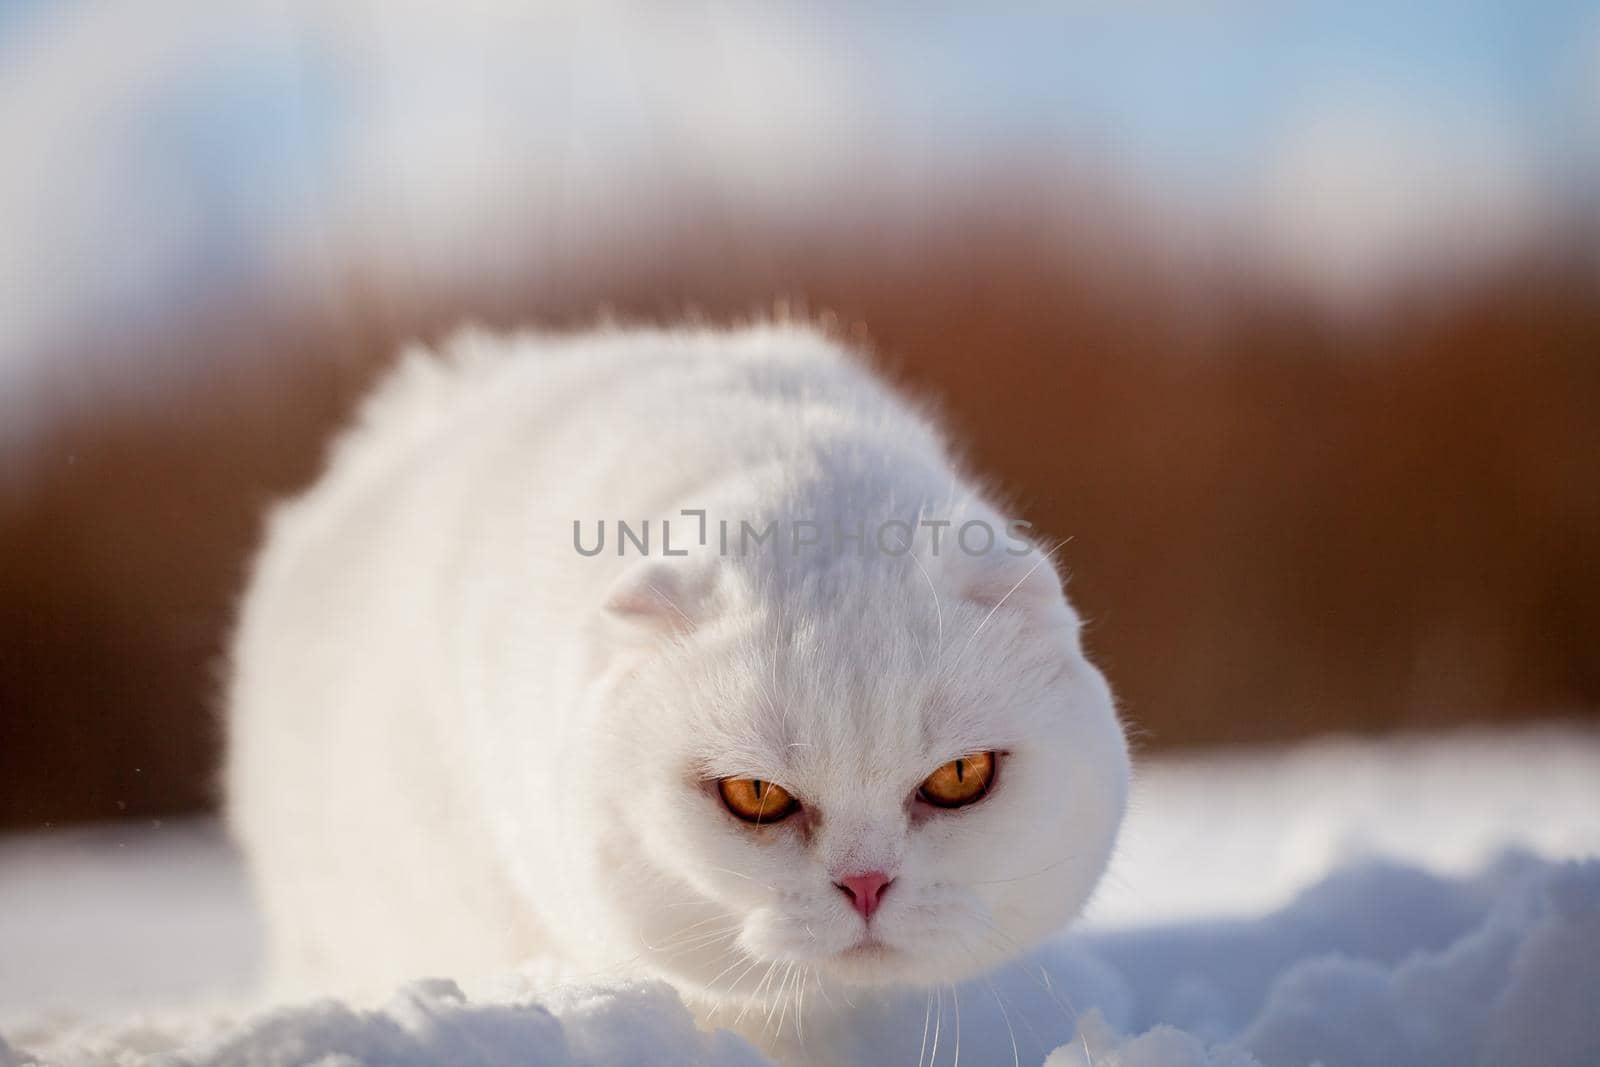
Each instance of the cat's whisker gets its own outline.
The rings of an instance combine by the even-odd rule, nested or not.
[[[649,951],[664,951],[709,935],[724,936],[731,931],[742,929],[743,923],[731,914],[723,912],[686,925],[673,931],[656,944],[641,940],[641,944]],[[717,922],[726,923],[713,930],[704,930],[708,925]]]
[[[676,909],[690,907],[713,907],[715,903],[703,896],[695,896],[676,899],[662,902],[654,906],[664,909]]]
[[[796,975],[798,964],[793,961],[787,965],[784,981],[779,988],[779,999],[782,1004],[782,1010],[778,1017],[777,1025],[774,1033],[776,1037],[781,1037],[782,1029],[794,997],[793,991],[791,987],[791,979]],[[803,974],[803,969],[799,973]]]
[[[771,654],[768,658],[768,682],[770,686],[769,707],[772,701],[780,691],[777,675],[778,657]],[[790,703],[783,700],[780,715],[780,729],[783,735],[787,736],[788,730]]]
[[[1081,1025],[1081,1016],[1066,991],[1062,989],[1061,994],[1075,1023],[1078,1038],[1082,1046],[1088,1067],[1094,1067],[1093,1055]],[[1054,997],[1054,988],[1045,969],[1041,965],[1038,972],[1040,979],[1048,993]]]
[[[736,1027],[741,1023],[755,1001],[752,995],[751,999],[746,1000],[741,1009],[734,1019],[733,1026]],[[759,959],[756,964],[759,965]]]
[[[719,929],[677,942],[670,946],[669,952],[673,955],[682,955],[687,952],[701,952],[720,942],[729,941],[740,934],[743,926],[731,926],[727,929]]]
[[[706,962],[706,967],[715,966],[732,957],[735,961],[728,967],[737,966],[747,956],[742,947],[735,943],[724,949]]]
[[[813,969],[816,976],[816,988],[825,1005],[831,1010],[834,1006],[832,999],[828,993],[826,983],[823,981],[820,966]]]
[[[1094,1067],[1093,1054],[1081,1026],[1081,1015],[1064,989],[1058,991],[1045,967],[1036,964],[1032,970],[1026,963],[1018,963],[1022,972],[1034,977],[1054,1005],[1070,1022],[1083,1049],[1087,1067]],[[1020,956],[1026,951],[1016,940],[995,925],[992,920],[984,918],[989,933],[995,937],[1000,948],[1006,948]]]
[[[695,626],[695,621],[686,613],[669,597],[663,591],[653,584],[647,582],[644,587],[653,595],[658,598],[674,611],[682,619],[686,626],[692,630]]]
[[[954,1006],[955,1020],[955,1052],[953,1067],[959,1067],[961,1044],[961,1020],[958,987],[952,983],[951,989]]]
[[[792,1010],[798,1013],[798,999],[806,970],[804,963],[796,960],[794,964],[794,979],[789,983],[784,1010],[785,1016]],[[781,1035],[782,1024],[784,1020],[780,1018],[779,1031]]]
[[[795,1030],[797,1039],[803,1044],[804,1037],[803,1030],[803,1024],[807,986],[818,979],[816,966],[804,963],[801,965],[800,978],[797,983],[795,1001]]]
[[[741,878],[775,892],[777,891],[776,887],[770,883],[765,883],[747,874],[727,868],[714,866],[707,866],[705,869],[728,874]]]
[[[672,936],[677,937],[687,936],[701,929],[705,929],[713,923],[728,923],[731,929],[742,925],[742,921],[727,912],[723,912],[699,920],[677,929]],[[721,925],[717,929],[723,929]]]
[[[750,966],[745,969],[734,981],[733,986],[736,987],[741,983],[756,969],[764,962],[769,962],[770,968],[770,961],[765,961],[761,958],[757,956],[752,956]],[[760,982],[758,981],[756,989],[751,991],[746,1000],[753,1001],[756,993],[759,989]]]
[[[691,932],[719,920],[729,920],[733,918],[732,914],[727,912],[721,912],[687,925],[677,930],[667,939]]]
[[[929,1029],[932,1020],[933,990],[928,989],[925,999],[925,1014],[921,1048],[917,1063],[918,1067],[922,1067],[924,1056],[926,1056],[929,1033]]]
[[[902,547],[906,549],[906,557],[913,562],[924,578],[933,597],[937,615],[937,629],[936,656],[943,651],[943,611],[937,588],[927,570],[903,535],[895,531],[900,538]],[[924,669],[929,666],[926,654],[919,643],[916,647]],[[922,514],[919,510],[919,526]]]
[[[820,985],[820,979],[816,967],[809,965],[802,965],[802,980],[799,988],[798,1001],[796,1007],[796,1035],[802,1048],[804,1047],[804,1032],[803,1027],[806,981],[817,981]]]
[[[1047,1056],[1060,1043],[1055,1041],[1048,1042],[1042,1037],[1025,1012],[1019,1015],[1020,1020],[1031,1035],[1035,1046],[1042,1056]],[[986,976],[985,980],[999,1005],[1011,1036],[1015,1056],[1017,1048],[1015,1030],[1011,1025],[1010,1014],[1005,1010],[1004,1000],[992,979]],[[991,943],[1009,954],[1015,954],[1018,950],[1013,939],[1010,947],[996,937]],[[964,951],[976,962],[983,962],[971,946],[963,946]]]
[[[784,972],[775,992],[775,999],[773,1009],[774,1013],[781,1011],[777,1016],[778,1028],[775,1032],[781,1034],[781,1028],[792,997],[792,981],[798,965],[793,960],[785,964]]]
[[[762,961],[759,957],[749,956],[750,964],[729,982],[728,991],[730,996],[734,995],[736,989],[755,968],[759,966]],[[743,1018],[743,1012],[741,1012],[739,1018]]]
[[[790,1005],[793,1009],[795,1030],[797,1038],[801,1035],[801,1015],[803,1004],[805,985],[808,980],[809,968],[804,962],[797,963],[796,978],[790,993]]]
[[[1039,559],[1010,588],[982,619],[949,666],[946,672],[954,670],[981,632],[1010,597],[1042,566],[1073,538],[1069,537],[1059,542]]]
[[[1083,850],[1076,850],[1039,869],[1016,876],[994,879],[954,882],[950,882],[945,884],[967,887],[1002,884],[1006,884],[1025,880],[1042,875],[1076,859],[1083,858]]]
[[[773,999],[773,986],[769,985],[761,994],[759,1005],[763,1020],[762,1034],[765,1035],[768,1026],[770,1025]],[[770,968],[767,977],[771,977],[774,973],[781,977],[783,965],[781,961],[775,961],[772,967],[777,969],[775,971]]]
[[[763,1001],[764,1015],[762,1032],[764,1036],[772,1022],[774,1014],[781,1000],[781,990],[788,977],[790,965],[779,960],[778,982],[768,990],[767,994]]]
[[[768,713],[779,719],[781,724],[786,727],[787,721],[786,713],[780,712],[777,699],[776,668],[777,656],[767,655],[768,675],[765,685],[758,676],[756,687],[757,695],[765,707]],[[752,671],[753,677],[756,672]]]
[[[781,1036],[783,1025],[792,1009],[797,1011],[797,1000],[800,984],[804,977],[804,965],[797,961],[793,964],[793,978],[787,983],[782,1014],[780,1016],[776,1033]]]
[[[707,992],[713,992],[718,982],[726,975],[746,960],[751,958],[741,946],[736,945],[729,951],[740,954],[735,960],[706,983]]]
[[[737,935],[742,926],[736,925],[729,928],[684,938],[673,942],[668,942],[658,946],[652,945],[647,946],[651,951],[675,955],[712,945],[718,941]]]
[[[781,961],[774,960],[769,963],[767,970],[760,981],[752,992],[750,1000],[735,1021],[735,1025],[741,1022],[758,997],[762,997],[762,992],[772,977],[776,968]],[[765,1004],[764,998],[761,1002]]]
[[[1020,1053],[1014,1028],[1011,1023],[1010,1016],[1006,1009],[1002,999],[992,980],[986,976],[985,980],[1007,1027],[1013,1051],[1014,1067],[1020,1067]]]

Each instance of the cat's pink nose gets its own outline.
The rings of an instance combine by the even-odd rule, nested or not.
[[[854,906],[864,919],[869,919],[878,908],[883,894],[894,880],[881,871],[874,871],[844,877],[835,885],[852,898]]]

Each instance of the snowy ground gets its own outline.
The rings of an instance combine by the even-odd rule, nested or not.
[[[1123,850],[1086,923],[1024,964],[953,990],[862,1003],[849,1027],[807,1035],[808,1049],[843,1062],[952,1064],[1050,1063],[1054,1067],[1323,1067],[1600,1065],[1600,862],[1568,862],[1600,855],[1600,730],[1552,729],[1386,742],[1323,742],[1288,750],[1244,751],[1151,762],[1144,767]],[[376,1011],[327,1002],[265,1010],[247,1006],[258,931],[238,865],[213,824],[191,822],[28,835],[0,843],[0,1063],[218,1065],[763,1063],[731,1033],[698,1033],[670,990],[652,985],[556,986],[523,976],[466,996],[446,982],[417,982]]]

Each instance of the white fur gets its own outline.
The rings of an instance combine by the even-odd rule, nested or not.
[[[1106,684],[1087,660],[1051,560],[1003,552],[1005,520],[956,470],[938,433],[830,340],[806,328],[765,326],[737,331],[605,332],[571,337],[459,335],[441,357],[412,352],[366,404],[314,488],[276,513],[245,601],[235,649],[227,778],[231,823],[248,856],[268,921],[273,974],[292,989],[375,989],[422,974],[480,975],[544,957],[577,974],[639,969],[670,979],[702,1010],[772,1000],[782,973],[812,1012],[848,986],[947,982],[999,964],[1067,923],[1087,900],[1107,861],[1125,803],[1128,757]],[[994,551],[974,557],[920,528],[910,555],[847,544],[717,553],[717,519],[813,521],[871,533],[883,519],[982,518],[1003,534]],[[947,759],[988,749],[1003,752],[994,791],[973,806],[946,812],[914,799],[919,781]],[[779,782],[803,802],[801,814],[755,829],[727,814],[709,781],[742,774]],[[871,926],[889,950],[850,953],[864,926],[834,880],[868,867],[895,875]],[[682,559],[659,554],[660,520],[671,520],[674,551],[697,530],[679,508],[708,509],[712,543]],[[652,520],[652,558],[616,554],[614,523]],[[607,551],[590,559],[573,548],[574,519],[589,546],[603,518]]]

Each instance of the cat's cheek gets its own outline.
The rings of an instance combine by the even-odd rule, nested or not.
[[[805,960],[828,956],[846,949],[858,938],[858,932],[848,923],[841,924],[828,921],[828,917],[819,911],[804,908],[799,912],[792,912],[777,906],[763,906],[752,909],[746,916],[739,940],[742,947],[758,958],[773,960]]]
[[[902,956],[901,962],[908,971],[903,980],[918,981],[935,974],[937,982],[947,980],[944,976],[976,966],[980,969],[987,965],[993,942],[988,933],[996,926],[988,905],[974,894],[964,889],[929,885],[919,889],[908,885],[901,901],[886,904],[875,922],[878,936]]]
[[[754,956],[763,959],[780,959],[789,948],[793,939],[787,923],[776,909],[769,907],[761,907],[753,910],[746,916],[739,940],[741,947]]]

